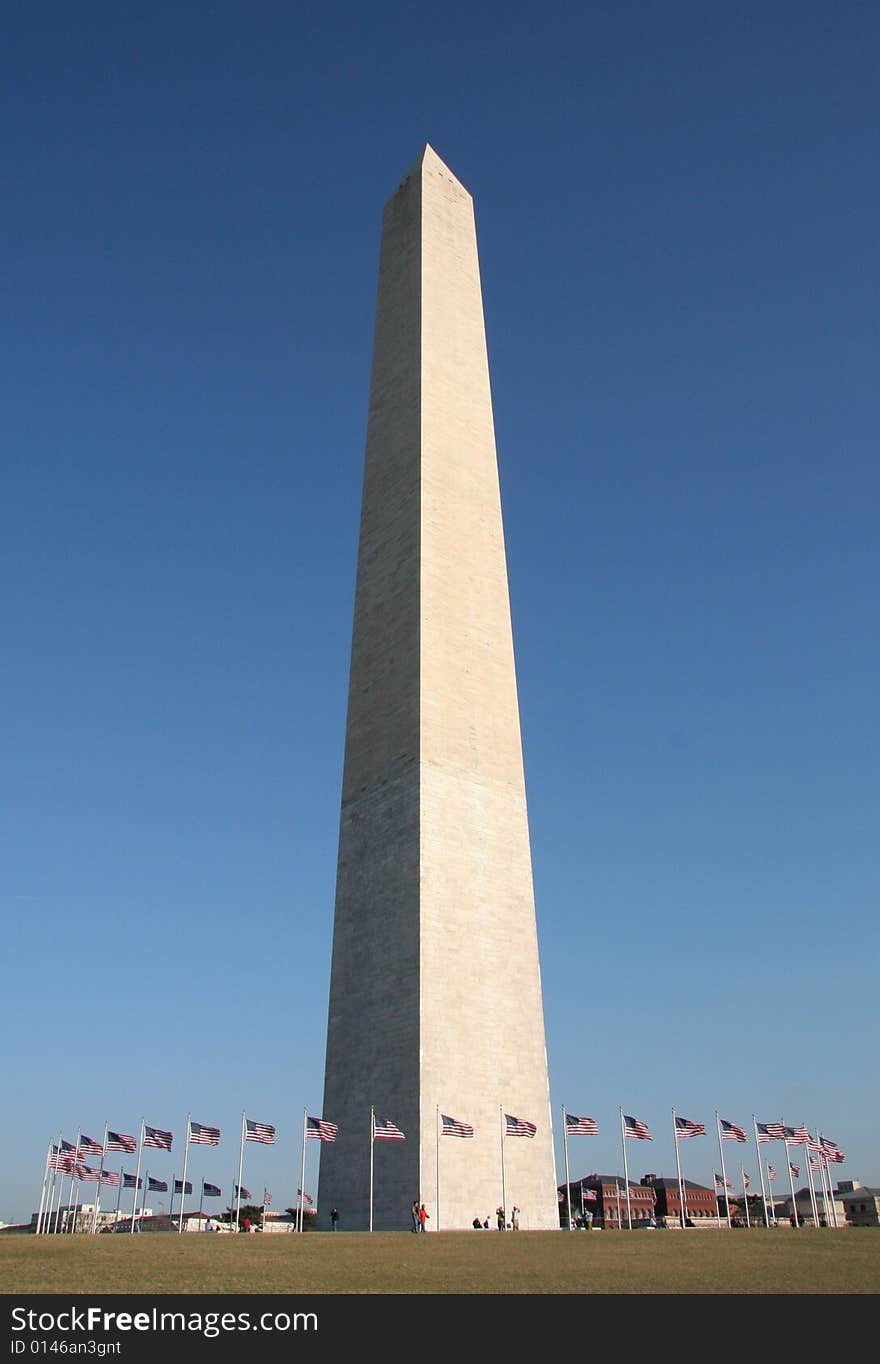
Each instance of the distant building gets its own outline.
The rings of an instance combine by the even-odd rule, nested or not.
[[[692,1222],[694,1226],[717,1226],[719,1222],[718,1199],[714,1189],[707,1189],[704,1184],[695,1184],[692,1179],[683,1179],[681,1183],[684,1190],[684,1214],[686,1222]],[[677,1179],[667,1179],[660,1175],[644,1175],[641,1181],[657,1195],[657,1216],[663,1218],[669,1226],[681,1226],[681,1196]],[[725,1224],[728,1217],[725,1212]]]
[[[880,1226],[880,1188],[861,1185],[857,1180],[839,1182],[835,1191],[835,1205],[842,1204],[847,1222],[854,1226]]]
[[[621,1176],[591,1174],[567,1186],[562,1185],[557,1189],[561,1224],[565,1225],[567,1217],[567,1187],[570,1191],[573,1218],[581,1216],[581,1210],[592,1213],[594,1226],[615,1229],[628,1226],[627,1211],[627,1183]],[[654,1218],[654,1197],[653,1190],[629,1180],[630,1219],[634,1227],[645,1225]],[[581,1196],[592,1193],[594,1197]]]

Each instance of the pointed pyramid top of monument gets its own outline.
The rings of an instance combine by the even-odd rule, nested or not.
[[[419,156],[409,172],[409,176],[423,173],[427,171],[438,173],[447,178],[465,192],[469,193],[450,169],[439,156],[432,146],[426,142]]]

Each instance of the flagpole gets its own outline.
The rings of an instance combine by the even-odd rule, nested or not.
[[[838,1224],[838,1211],[834,1205],[834,1184],[831,1183],[831,1161],[825,1155],[825,1149],[823,1143],[823,1157],[825,1164],[825,1171],[828,1177],[828,1201],[831,1205],[831,1224],[835,1229]],[[816,1130],[816,1136],[821,1141],[821,1133]]]
[[[806,1131],[807,1135],[807,1139],[804,1145],[807,1174],[809,1185],[814,1227],[818,1228],[819,1224],[818,1209],[815,1193],[812,1165],[812,1154],[810,1149],[811,1139],[806,1124],[802,1124],[802,1130]]]
[[[570,1183],[569,1160],[567,1133],[567,1117],[565,1105],[562,1105],[563,1125],[565,1170],[566,1186],[568,1229],[572,1230]],[[581,1185],[581,1192],[582,1214],[583,1212],[583,1190]]]
[[[47,1147],[38,1211],[35,1234],[39,1236],[43,1215],[44,1207],[49,1181],[49,1175],[51,1154],[53,1142],[50,1140]]]
[[[675,1117],[676,1118],[674,1107],[672,1113],[673,1130],[676,1160],[677,1173],[680,1198],[680,1221],[681,1229],[686,1229],[685,1199],[681,1169],[679,1146]]]
[[[79,1180],[75,1177],[77,1168],[80,1162],[80,1148],[81,1128],[77,1128],[77,1132],[72,1170],[71,1170],[68,1194],[68,1219],[71,1224],[69,1229],[66,1223],[63,1228],[63,1232],[73,1234],[76,1220],[75,1213],[71,1214],[74,1204],[74,1184],[78,1193]]]
[[[625,1185],[628,1226],[628,1231],[632,1229],[630,1193],[628,1175],[628,1169],[625,1140],[624,1123],[621,1106],[620,1113],[622,1142]]]
[[[298,1215],[298,1231],[302,1234],[304,1226],[305,1182],[306,1148],[307,1112],[307,1108],[304,1108],[302,1144],[301,1175]]]
[[[145,1169],[141,1184],[141,1217],[139,1221],[143,1218],[145,1211],[145,1198],[146,1194],[149,1190],[149,1171]],[[138,1185],[136,1182],[135,1193],[135,1198],[137,1197],[138,1189]]]
[[[716,1125],[719,1153],[724,1190],[727,1226],[729,1230],[731,1227],[731,1220],[730,1209],[723,1149],[723,1144],[720,1125],[719,1111],[715,1109]]]
[[[101,1159],[99,1167],[99,1173],[96,1190],[93,1219],[92,1223],[91,1234],[96,1234],[100,1207],[100,1192],[101,1190],[107,1139],[109,1127],[109,1121],[105,1120],[104,1138],[103,1138]]]
[[[742,1180],[747,1229],[750,1229],[750,1215],[748,1201],[748,1192],[746,1184],[746,1179],[744,1167],[741,1163],[741,1176]]]
[[[440,1231],[440,1123],[439,1104],[436,1107],[436,1129],[435,1133],[436,1151],[436,1230]]]
[[[63,1172],[55,1170],[53,1174],[50,1196],[48,1215],[44,1222],[43,1234],[50,1234],[55,1230],[52,1226],[52,1218],[56,1208],[56,1192],[60,1191],[61,1183],[63,1179]],[[59,1155],[60,1153],[60,1141],[59,1143]]]
[[[188,1159],[188,1151],[190,1142],[191,1122],[191,1113],[187,1113],[186,1128],[185,1150],[182,1181],[181,1182],[181,1201],[178,1225],[178,1234],[182,1234],[184,1208],[186,1193],[186,1179]]]
[[[130,1231],[133,1235],[135,1227],[135,1216],[137,1203],[138,1185],[141,1163],[145,1125],[145,1120],[142,1118],[136,1168]]]
[[[753,1118],[754,1136],[761,1188],[765,1225],[768,1230],[770,1225],[767,1204],[767,1200],[765,1188],[764,1174],[760,1151],[760,1146],[758,1141],[757,1124],[756,1116],[753,1113]]]
[[[818,1154],[820,1176],[822,1187],[823,1204],[825,1213],[826,1227],[830,1228],[832,1225],[828,1194],[828,1176],[827,1163],[824,1152],[820,1147]],[[817,1141],[819,1137],[818,1128],[817,1130]]]
[[[370,1146],[370,1177],[369,1200],[369,1232],[372,1233],[373,1229],[373,1201],[374,1179],[374,1138],[375,1130],[374,1107],[371,1105],[370,1120],[371,1131]]]
[[[114,1212],[114,1229],[118,1222],[122,1190],[124,1183],[124,1172],[122,1168],[120,1168],[119,1182],[117,1200],[116,1206]]]
[[[506,1227],[506,1193],[505,1176],[504,1153],[504,1133],[505,1127],[503,1109],[503,1105],[499,1105],[500,1133],[501,1161],[501,1179],[502,1201],[501,1206],[503,1218],[503,1225],[502,1229]]]
[[[830,1224],[833,1228],[837,1228],[836,1210],[834,1204],[833,1188],[832,1179],[830,1168],[830,1162],[826,1155],[821,1133],[817,1130],[817,1139],[822,1147],[821,1157],[823,1162],[823,1168],[827,1177],[828,1191],[828,1197],[830,1209]]]
[[[57,1181],[58,1173],[57,1163],[61,1156],[61,1144],[63,1139],[61,1131],[59,1133],[55,1164],[52,1169],[48,1193],[47,1205],[44,1218],[42,1224],[42,1230],[40,1234],[48,1234],[48,1228],[50,1224],[54,1198],[55,1189]]]
[[[236,1207],[236,1233],[238,1233],[240,1226],[241,1186],[243,1162],[243,1154],[246,1124],[246,1110],[243,1110],[240,1140],[240,1152],[238,1173]]]
[[[786,1160],[788,1168],[790,1187],[792,1198],[792,1205],[795,1228],[799,1228],[800,1224],[798,1216],[796,1201],[796,1196],[794,1186],[794,1175],[791,1165],[789,1145],[786,1137],[784,1142],[786,1153]]]

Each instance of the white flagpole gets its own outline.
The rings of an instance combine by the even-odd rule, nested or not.
[[[621,1132],[623,1152],[623,1157],[626,1201],[628,1224],[628,1231],[632,1229],[630,1192],[629,1188],[628,1169],[626,1150],[626,1140],[623,1115],[621,1106],[620,1110]]]
[[[503,1105],[499,1105],[500,1131],[501,1161],[501,1179],[502,1201],[501,1205],[503,1220],[503,1227],[506,1228],[506,1191],[505,1176],[504,1153],[504,1142],[505,1126],[503,1110]]]
[[[673,1130],[676,1160],[677,1173],[680,1197],[680,1221],[681,1229],[686,1229],[686,1221],[685,1200],[681,1168],[679,1148],[679,1144],[675,1119],[675,1111],[673,1107],[672,1112]]]
[[[134,1233],[140,1170],[145,1126],[145,1121],[142,1117],[136,1168],[131,1219],[130,1234]],[[146,1187],[146,1179],[143,1186]]]
[[[304,1227],[305,1183],[307,1112],[307,1108],[304,1108],[302,1144],[301,1174],[298,1216],[298,1231],[302,1234]]]
[[[118,1222],[122,1190],[124,1183],[124,1172],[122,1168],[120,1168],[117,1201],[114,1213],[114,1229]]]
[[[568,1226],[568,1230],[572,1230],[569,1160],[567,1134],[567,1118],[565,1104],[562,1108],[563,1124],[564,1146],[565,1170]],[[581,1185],[582,1205],[582,1213],[583,1211],[583,1190]]]
[[[235,1228],[237,1234],[240,1229],[239,1221],[240,1217],[241,1195],[241,1186],[243,1163],[243,1154],[246,1126],[246,1110],[243,1110],[240,1140],[240,1155],[239,1160],[236,1203]]]
[[[35,1234],[39,1236],[42,1221],[45,1201],[49,1184],[50,1162],[53,1142],[51,1140],[48,1144],[41,1187],[41,1192],[37,1217]]]
[[[829,1207],[830,1207],[830,1220],[829,1225],[836,1229],[837,1227],[836,1210],[834,1205],[834,1201],[832,1177],[830,1167],[830,1162],[825,1153],[824,1146],[822,1146],[821,1158],[822,1162],[822,1167],[827,1178]],[[822,1134],[817,1130],[817,1141],[822,1145]]]
[[[756,1116],[753,1113],[753,1118],[754,1136],[761,1188],[765,1225],[768,1229],[770,1224],[768,1210],[763,1167],[760,1152],[760,1146],[758,1141],[757,1124]]]
[[[724,1192],[727,1225],[729,1230],[731,1227],[731,1218],[724,1157],[722,1136],[721,1133],[719,1111],[715,1109],[717,1136]]]
[[[65,1223],[62,1230],[72,1234],[75,1229],[76,1219],[75,1212],[71,1212],[74,1206],[74,1184],[78,1192],[79,1181],[76,1177],[76,1168],[80,1162],[80,1145],[81,1129],[77,1128],[73,1165],[71,1172],[68,1193],[68,1209],[67,1216],[71,1224],[70,1227]]]
[[[191,1114],[188,1112],[186,1123],[185,1156],[184,1154],[183,1174],[181,1184],[181,1200],[178,1225],[178,1234],[182,1233],[185,1200],[186,1196],[186,1179],[188,1159],[188,1151],[190,1142],[191,1122]]]
[[[373,1201],[374,1179],[374,1139],[375,1131],[374,1108],[375,1107],[371,1106],[370,1119],[371,1130],[370,1147],[370,1178],[369,1201],[369,1232],[372,1233],[373,1229]]]
[[[91,1230],[92,1235],[96,1234],[100,1207],[100,1193],[102,1185],[102,1180],[109,1124],[107,1119],[105,1125],[98,1181],[97,1182],[93,1218]]]
[[[741,1174],[743,1189],[743,1193],[746,1217],[746,1221],[747,1229],[750,1229],[750,1215],[748,1201],[748,1191],[746,1185],[746,1181],[744,1167],[741,1163]]]
[[[56,1212],[54,1226],[54,1234],[59,1234],[61,1208],[64,1198],[64,1172],[61,1170],[60,1174],[58,1200],[56,1207]],[[79,1129],[77,1129],[72,1159],[71,1170],[69,1174],[68,1197],[72,1188],[73,1174],[73,1168],[78,1158],[79,1136]]]
[[[176,1172],[172,1177],[170,1195],[169,1227],[173,1224],[173,1203],[176,1191]]]
[[[63,1181],[63,1172],[59,1171],[54,1171],[49,1206],[48,1216],[44,1224],[44,1234],[49,1234],[54,1233],[53,1220],[52,1220],[57,1208],[56,1195],[57,1193],[60,1200],[60,1188]]]
[[[792,1205],[795,1228],[799,1228],[800,1224],[797,1208],[794,1184],[794,1177],[790,1159],[790,1151],[787,1137],[784,1141],[792,1201]]]
[[[436,1216],[436,1230],[440,1231],[440,1123],[439,1104],[436,1107]]]
[[[49,1187],[46,1214],[43,1221],[41,1234],[48,1234],[53,1208],[55,1190],[58,1178],[57,1162],[61,1155],[62,1134],[59,1130],[59,1135],[56,1156],[56,1164],[51,1173],[51,1179]]]
[[[828,1189],[830,1185],[830,1178],[827,1166],[827,1161],[823,1150],[819,1151],[820,1174],[822,1182],[823,1198],[823,1202],[825,1210],[826,1226],[830,1228],[832,1224],[831,1211],[829,1201]]]
[[[818,1208],[814,1185],[812,1165],[812,1154],[810,1150],[811,1139],[804,1123],[803,1130],[807,1130],[807,1139],[804,1145],[804,1150],[807,1174],[809,1185],[814,1227],[818,1228],[819,1224]]]

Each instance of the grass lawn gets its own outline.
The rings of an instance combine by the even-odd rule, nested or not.
[[[0,1292],[8,1294],[350,1293],[550,1294],[875,1293],[880,1289],[880,1229],[780,1230],[667,1232],[445,1233],[416,1237],[406,1233],[312,1233],[305,1235],[243,1236],[151,1234],[60,1237],[0,1236]]]

